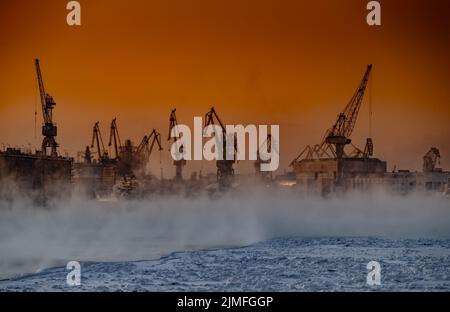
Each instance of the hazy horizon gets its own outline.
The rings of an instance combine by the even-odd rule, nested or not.
[[[354,144],[362,148],[369,133],[369,102],[373,109],[372,131],[375,147],[375,157],[388,161],[388,170],[397,169],[421,170],[423,155],[433,146],[441,150],[441,168],[450,170],[450,101],[449,82],[450,22],[446,15],[450,8],[448,1],[431,1],[405,0],[382,3],[382,27],[367,27],[365,1],[327,1],[322,3],[291,1],[250,1],[240,2],[196,0],[188,3],[174,0],[156,4],[141,0],[127,1],[80,1],[82,9],[82,26],[73,28],[65,23],[66,13],[65,2],[17,0],[0,2],[0,17],[0,146],[40,147],[41,142],[40,127],[42,120],[33,59],[39,58],[47,92],[55,98],[54,119],[58,126],[59,152],[74,157],[91,142],[93,123],[100,121],[103,137],[107,141],[110,121],[117,116],[122,141],[129,137],[136,144],[155,127],[161,133],[165,150],[160,157],[156,152],[152,158],[152,168],[158,176],[161,161],[166,178],[174,175],[166,139],[171,108],[177,108],[178,122],[192,126],[194,116],[202,116],[214,105],[225,124],[280,124],[280,164],[278,174],[289,169],[288,165],[306,145],[318,143],[351,97],[361,79],[367,64],[374,64],[372,76],[352,138]],[[189,163],[185,169],[215,172],[215,163]],[[237,172],[250,172],[254,169],[249,161],[236,165]],[[36,137],[34,114],[37,108]]]

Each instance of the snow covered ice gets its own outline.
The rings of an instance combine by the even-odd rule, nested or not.
[[[206,197],[191,199],[172,197],[142,201],[118,201],[98,202],[75,198],[54,205],[52,209],[38,209],[22,199],[0,207],[0,291],[285,291],[397,291],[401,290],[422,291],[450,291],[450,207],[448,199],[435,197],[390,197],[382,194],[358,196],[342,199],[298,198],[294,196],[272,196],[254,193],[243,197],[228,196],[213,200]],[[79,261],[81,265],[81,286],[71,287],[66,285],[67,270],[65,265],[70,261]],[[381,263],[381,286],[367,286],[366,279],[368,271],[366,266],[371,260]]]
[[[66,276],[68,272],[65,267],[47,269],[37,274],[0,281],[0,291],[450,291],[450,240],[395,240],[371,238],[287,238],[271,240],[240,248],[176,252],[154,261],[116,262],[90,262],[82,263],[82,282],[80,287],[70,287],[66,285]],[[380,261],[382,268],[382,286],[367,286],[366,281],[367,270],[365,264],[374,259]]]

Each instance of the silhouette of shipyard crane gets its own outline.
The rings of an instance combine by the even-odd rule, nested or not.
[[[363,152],[353,145],[354,150],[350,155],[346,155],[344,150],[345,146],[351,144],[350,137],[354,129],[365,92],[369,79],[372,68],[372,64],[369,64],[363,77],[358,87],[350,100],[344,109],[339,115],[333,126],[326,131],[321,143],[313,146],[307,146],[300,154],[300,155],[291,162],[291,166],[295,166],[295,164],[303,159],[317,159],[332,158],[336,159],[337,163],[336,186],[341,185],[343,174],[343,158],[353,155],[355,157],[362,157],[366,158],[373,155],[373,142],[371,138],[367,138],[366,146]]]
[[[57,126],[53,122],[53,117],[52,113],[53,109],[56,104],[52,96],[46,93],[44,86],[43,78],[41,73],[39,61],[38,59],[35,59],[35,64],[40,95],[40,99],[42,107],[43,116],[44,124],[42,127],[42,135],[44,136],[42,144],[42,151],[43,155],[47,155],[47,148],[50,148],[50,156],[54,157],[58,157],[57,151],[58,145],[55,139],[57,135]]]
[[[343,112],[340,113],[336,122],[329,131],[325,141],[330,144],[334,144],[335,148],[337,163],[337,173],[336,184],[340,186],[343,176],[343,167],[342,160],[344,156],[344,147],[352,142],[351,141],[350,137],[354,129],[365,91],[369,78],[372,67],[372,65],[368,65],[367,69],[358,88],[345,108]],[[371,144],[368,139],[368,145]]]
[[[220,187],[227,187],[231,186],[234,173],[233,165],[236,161],[236,154],[237,150],[236,139],[234,141],[234,152],[233,159],[229,160],[226,159],[227,152],[226,147],[226,139],[227,135],[225,126],[224,125],[213,107],[212,107],[209,112],[205,114],[205,122],[204,126],[205,128],[210,125],[215,125],[215,121],[218,123],[222,130],[222,136],[223,148],[222,150],[223,156],[222,160],[216,160],[217,174],[217,180]]]
[[[114,148],[116,160],[120,158],[120,152],[122,148],[122,146],[120,138],[116,121],[116,118],[114,118],[111,123],[110,130],[110,136],[108,146],[112,146],[114,142]]]
[[[423,160],[423,172],[432,172],[436,171],[436,165],[439,164],[440,156],[440,152],[437,148],[433,147],[424,155]]]
[[[151,135],[145,135],[142,140],[141,142],[136,149],[136,159],[137,157],[139,163],[142,164],[147,164],[152,153],[155,143],[157,143],[159,149],[157,150],[162,151],[163,149],[161,143],[161,134],[155,130],[154,128],[150,134]]]
[[[182,174],[183,168],[186,164],[186,160],[185,159],[181,159],[179,160],[174,160],[174,162],[173,163],[176,169],[175,180],[180,181],[182,180]],[[172,139],[171,135],[172,129],[174,129],[178,124],[176,114],[176,109],[172,109],[169,120],[169,124],[168,141]],[[177,138],[179,134],[175,132],[175,137],[173,137],[173,140],[175,144]],[[183,146],[180,146],[178,151],[182,154],[183,152]]]
[[[100,163],[104,163],[110,161],[108,153],[105,148],[103,142],[100,129],[99,126],[99,122],[96,122],[93,128],[93,133],[91,147],[92,149],[96,144],[98,156]]]

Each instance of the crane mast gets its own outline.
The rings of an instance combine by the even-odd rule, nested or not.
[[[159,151],[163,150],[161,143],[161,137],[160,133],[155,130],[154,128],[150,135],[146,136],[144,136],[144,137],[139,145],[136,150],[136,154],[137,156],[140,160],[141,164],[146,164],[148,161],[152,153],[155,143],[158,145]],[[151,139],[151,144],[150,142]]]
[[[156,142],[158,145],[158,149],[159,151],[163,150],[161,143],[161,137],[160,133],[159,133],[154,129],[150,137],[153,137],[152,141],[148,150],[147,156],[147,160],[150,157],[153,150],[153,148]]]
[[[116,118],[114,118],[111,123],[110,131],[110,135],[109,142],[108,146],[112,146],[114,142],[114,146],[115,156],[117,160],[120,156],[120,150],[122,146],[120,138],[116,121]]]
[[[226,147],[226,135],[227,137],[226,129],[224,125],[213,107],[209,111],[205,116],[205,127],[211,125],[215,125],[215,120],[222,129],[223,152],[223,156],[222,160],[216,160],[217,174],[217,179],[219,186],[223,187],[227,187],[231,186],[232,180],[234,173],[233,164],[235,163],[237,147],[236,149],[236,140],[235,140],[234,152],[234,156],[232,160],[227,160],[226,157],[227,152]]]
[[[343,174],[343,160],[345,146],[351,143],[350,137],[354,128],[368,82],[372,67],[369,63],[363,78],[351,99],[344,109],[344,111],[339,114],[336,122],[331,129],[328,130],[324,141],[335,146],[335,150],[337,162],[337,166],[336,185],[339,186],[342,184]]]
[[[50,156],[54,157],[58,157],[57,150],[58,145],[55,139],[57,135],[57,126],[53,122],[53,117],[52,113],[53,109],[56,104],[53,98],[48,94],[45,91],[43,79],[40,68],[39,60],[35,58],[35,64],[40,95],[40,99],[42,108],[44,124],[42,128],[42,135],[44,136],[42,144],[42,153],[47,156],[47,148],[50,148]]]
[[[103,162],[108,159],[108,154],[105,149],[99,126],[99,122],[96,122],[93,128],[93,133],[91,147],[92,149],[96,144],[98,156],[100,162]]]
[[[364,75],[362,80],[359,85],[349,102],[341,113],[340,113],[336,122],[331,129],[329,136],[342,136],[348,138],[350,137],[352,133],[355,126],[358,115],[365,92],[369,79],[372,67],[373,65],[369,64]]]
[[[166,140],[170,141],[172,137],[171,136],[171,132],[174,127],[178,125],[177,119],[176,116],[176,109],[173,109],[171,112],[169,119],[169,124],[168,139]]]
[[[186,164],[186,160],[185,159],[181,159],[179,160],[174,160],[174,162],[173,163],[176,169],[175,180],[180,181],[182,180],[182,174],[183,168]],[[172,109],[169,120],[169,128],[168,141],[172,140],[171,135],[172,129],[176,127],[178,124],[176,116],[176,109]],[[183,154],[183,146],[182,146],[180,147],[179,148],[179,152]],[[176,142],[176,138],[174,136],[173,140],[175,144]]]

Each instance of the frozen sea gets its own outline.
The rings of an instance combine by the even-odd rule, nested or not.
[[[69,271],[63,266],[45,269],[38,273],[0,280],[0,291],[245,291],[434,291],[450,291],[450,239],[387,239],[368,237],[300,238],[290,237],[269,240],[237,248],[223,248],[203,250],[174,252],[154,260],[142,261],[108,262],[81,262],[81,286],[67,286],[66,277]],[[366,267],[370,261],[378,261],[381,266],[381,286],[369,286],[366,282],[368,271]]]
[[[286,191],[252,189],[241,187],[242,193],[228,193],[219,198],[171,196],[156,197],[146,200],[90,200],[75,196],[46,208],[37,207],[19,196],[12,202],[0,202],[0,291],[450,291],[450,198],[418,195],[402,197],[381,193],[357,194],[334,198],[301,197]],[[81,265],[81,285],[74,287],[66,286],[67,273],[66,264],[70,261],[79,261]],[[381,267],[381,286],[368,286],[366,282],[368,273],[367,264],[371,261],[378,261]]]

